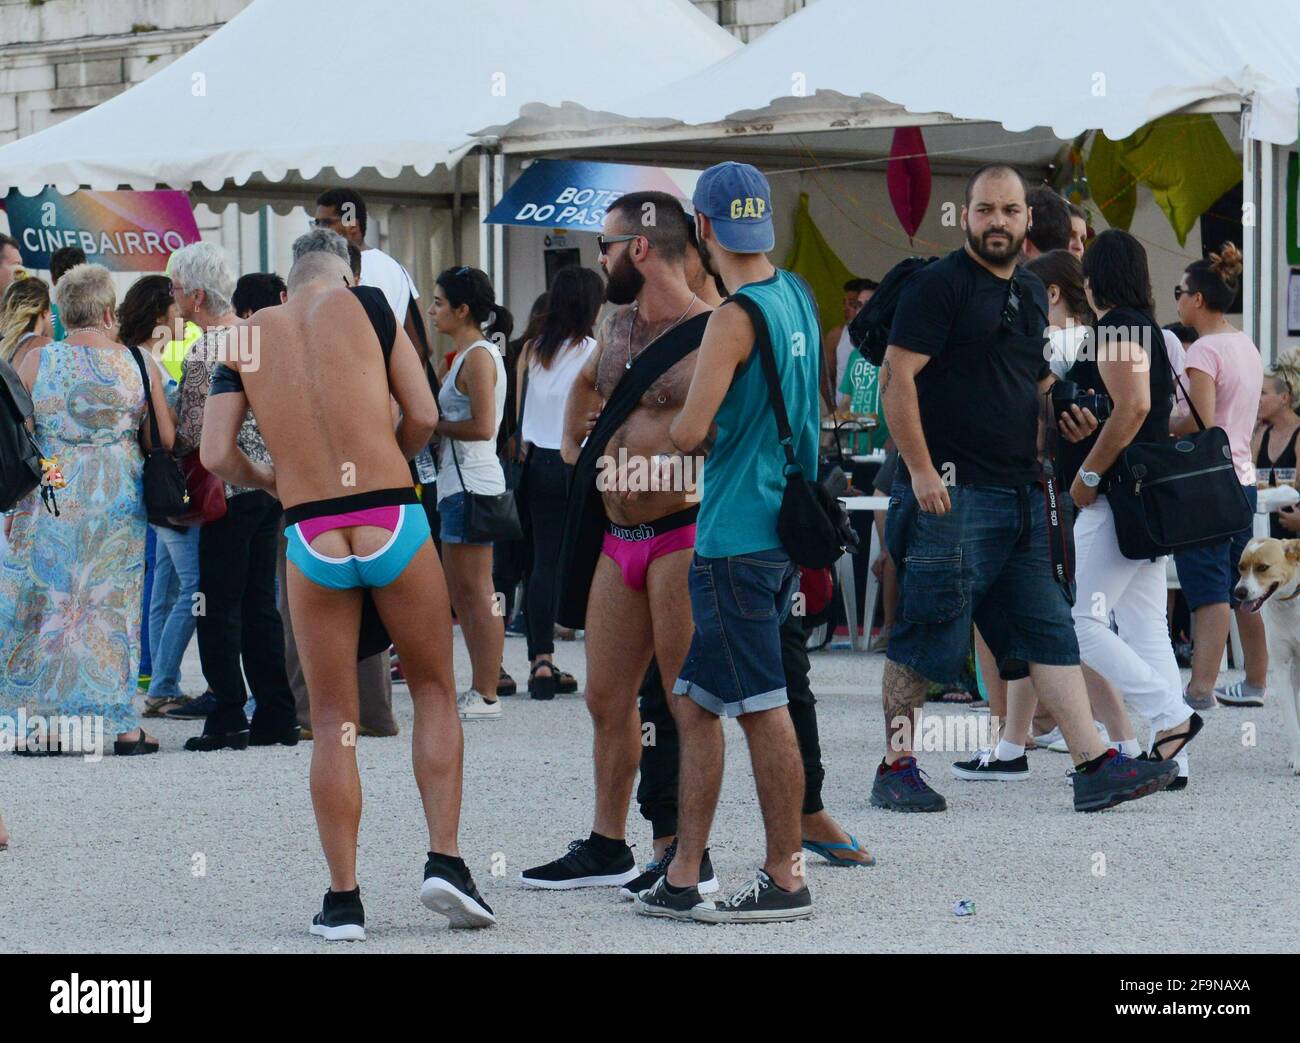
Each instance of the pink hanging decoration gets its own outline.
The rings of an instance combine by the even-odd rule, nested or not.
[[[920,127],[899,127],[894,132],[887,169],[887,186],[893,208],[910,241],[920,226],[929,203],[932,183],[930,165]]]

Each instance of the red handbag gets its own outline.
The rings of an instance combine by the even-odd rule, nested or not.
[[[180,461],[185,478],[187,492],[192,509],[184,515],[171,518],[172,523],[179,526],[191,526],[208,524],[219,520],[225,516],[227,507],[223,481],[203,467],[197,450],[182,457]]]

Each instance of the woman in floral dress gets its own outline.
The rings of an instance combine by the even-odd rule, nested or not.
[[[0,569],[0,712],[15,717],[22,707],[30,717],[98,717],[119,755],[157,752],[158,744],[141,730],[134,701],[139,656],[146,517],[142,488],[143,456],[140,443],[149,441],[146,405],[140,370],[131,353],[114,340],[116,294],[106,268],[83,264],[66,273],[54,292],[67,332],[65,339],[28,352],[18,371],[35,404],[35,437],[44,457],[61,473],[63,486],[52,491],[58,514],[47,511],[39,488],[18,505],[10,527],[8,553]],[[150,356],[144,355],[163,445],[170,449],[174,428],[164,395],[164,378]],[[51,727],[50,747],[58,743]]]

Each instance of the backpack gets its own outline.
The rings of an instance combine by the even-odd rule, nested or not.
[[[917,256],[904,259],[888,271],[868,302],[863,306],[849,326],[850,342],[871,364],[878,367],[882,363],[888,343],[888,338],[899,298],[904,288],[914,274],[937,260],[934,256],[926,258]]]
[[[33,415],[34,407],[29,393],[13,367],[6,361],[0,359],[0,511],[8,511],[39,485],[42,477],[41,453],[26,423]]]

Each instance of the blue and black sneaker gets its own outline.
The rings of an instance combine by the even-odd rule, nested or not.
[[[941,812],[946,810],[946,800],[928,785],[914,757],[907,756],[890,765],[882,761],[876,772],[871,793],[871,803],[878,807],[900,812]]]
[[[1146,760],[1128,757],[1113,749],[1108,749],[1102,756],[1080,765],[1071,776],[1074,790],[1074,807],[1076,811],[1089,812],[1104,810],[1123,802],[1139,799],[1167,788],[1178,775],[1179,767],[1175,761]]]

